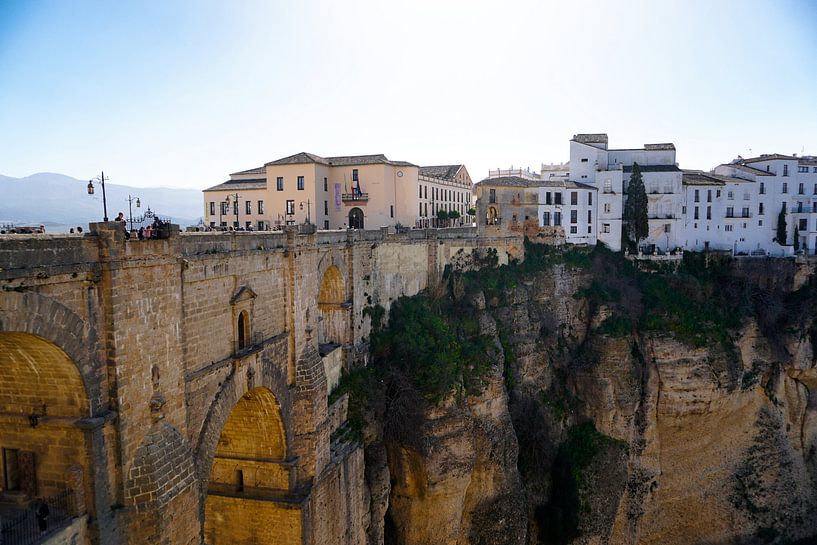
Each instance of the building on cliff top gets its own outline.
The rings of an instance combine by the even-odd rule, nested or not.
[[[622,215],[633,164],[638,162],[647,194],[649,234],[641,246],[647,252],[665,252],[679,248],[690,250],[727,250],[737,254],[792,255],[796,244],[804,253],[812,255],[817,247],[817,157],[771,154],[745,159],[740,157],[729,163],[719,165],[710,172],[683,169],[678,166],[675,145],[671,143],[645,144],[642,148],[609,149],[609,137],[602,133],[574,135],[570,142],[570,160],[567,164],[543,165],[541,175],[507,171],[489,171],[489,177],[476,184],[479,214],[479,224],[484,228],[506,224],[505,229],[520,230],[519,223],[535,220],[539,228],[555,227],[566,243],[593,244],[600,240],[614,250],[621,250]],[[786,239],[778,241],[777,219],[782,210],[786,220]]]
[[[436,226],[438,211],[457,212],[459,224],[472,223],[472,181],[465,166],[461,164],[420,167],[410,162],[390,160],[384,154],[328,157],[303,152],[269,162],[263,166],[231,174],[228,181],[204,190],[205,224],[213,228],[224,228],[266,230],[307,222],[315,224],[320,229],[356,228],[369,229],[398,225],[419,227]]]

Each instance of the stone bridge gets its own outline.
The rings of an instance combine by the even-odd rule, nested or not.
[[[343,370],[366,362],[369,320],[362,311],[367,305],[389,305],[396,297],[417,293],[448,264],[462,265],[473,248],[496,247],[501,258],[522,253],[520,238],[479,238],[473,229],[426,230],[397,234],[380,231],[173,234],[165,240],[127,241],[114,223],[97,223],[84,235],[0,236],[0,502],[20,504],[73,489],[75,514],[85,521],[78,542],[100,544],[364,544],[368,515],[368,492],[364,483],[362,448],[345,434],[346,398],[330,403],[328,394]]]

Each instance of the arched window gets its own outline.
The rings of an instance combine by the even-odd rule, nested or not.
[[[250,343],[250,328],[249,317],[247,311],[243,311],[239,313],[237,326],[238,348],[239,351],[243,350],[249,347]]]

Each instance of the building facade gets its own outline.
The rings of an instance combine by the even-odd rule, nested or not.
[[[464,222],[471,205],[471,179],[463,164],[432,167],[421,167],[405,161],[392,161],[383,154],[355,156],[323,157],[304,152],[270,162],[261,167],[231,174],[229,180],[204,191],[205,223],[211,227],[253,229],[279,229],[287,225],[311,223],[322,229],[377,229],[383,226],[401,225],[405,227],[435,225],[438,210],[457,211]]]
[[[541,175],[523,169],[490,171],[489,178],[477,184],[479,198],[488,198],[488,205],[479,207],[480,223],[486,225],[512,221],[515,212],[511,203],[524,200],[530,208],[536,198],[538,226],[563,228],[565,243],[594,244],[599,240],[616,251],[621,249],[623,210],[634,163],[639,165],[648,200],[648,236],[641,242],[643,251],[666,252],[679,248],[696,251],[711,250],[731,251],[737,254],[791,255],[796,247],[807,254],[813,254],[817,245],[817,157],[773,154],[746,159],[740,157],[709,172],[682,169],[678,166],[675,146],[670,143],[646,144],[641,148],[609,149],[607,134],[576,134],[570,142],[570,161],[566,164],[543,165]],[[778,240],[778,216],[782,210],[786,221],[786,240]]]

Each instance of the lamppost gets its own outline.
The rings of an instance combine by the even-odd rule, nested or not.
[[[133,226],[134,220],[132,213],[132,207],[133,201],[135,201],[136,207],[140,209],[140,200],[138,197],[134,197],[128,194],[129,210],[129,214],[130,230],[133,230]]]
[[[239,201],[240,195],[238,193],[227,195],[227,202],[229,207],[230,199],[234,199],[233,200],[235,219],[235,224],[234,228],[237,229],[239,225]]]
[[[89,195],[94,195],[94,187],[93,182],[96,181],[100,183],[102,188],[103,196],[103,213],[104,211],[103,221],[108,222],[107,209],[106,197],[105,188],[105,181],[104,170],[99,177],[89,180],[87,187],[87,191]]]
[[[306,201],[307,207],[307,218],[306,223],[309,224],[311,223],[311,213],[310,211],[311,201],[309,200]],[[300,210],[303,210],[304,206],[304,202],[302,200],[299,205]]]

